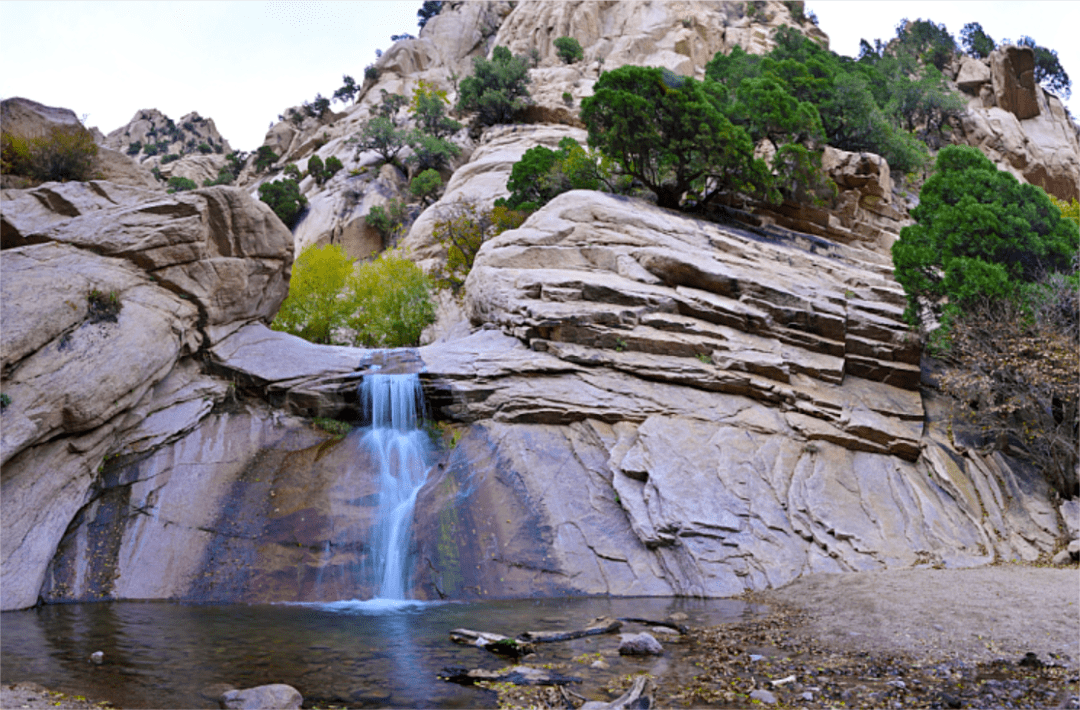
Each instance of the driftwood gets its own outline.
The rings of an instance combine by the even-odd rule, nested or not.
[[[497,654],[510,657],[516,659],[533,653],[535,649],[531,643],[493,633],[459,628],[450,631],[450,640],[455,643],[475,646]]]
[[[678,631],[681,635],[689,632],[689,628],[685,625],[667,621],[649,620],[649,619],[629,617],[620,617],[618,620],[623,622],[668,628]]]
[[[589,626],[584,629],[565,632],[547,631],[526,631],[518,636],[519,640],[535,643],[545,643],[569,640],[595,635],[613,633],[623,626],[621,621],[603,617],[592,621]]]
[[[493,671],[481,669],[469,669],[461,667],[446,667],[437,675],[440,679],[462,685],[471,685],[481,681],[509,683],[520,686],[559,686],[582,682],[580,678],[560,674],[544,669],[518,665]]]
[[[581,706],[578,710],[648,710],[653,707],[652,686],[652,680],[650,676],[640,675],[635,678],[633,686],[625,693],[617,699],[609,703],[598,701],[590,701]]]

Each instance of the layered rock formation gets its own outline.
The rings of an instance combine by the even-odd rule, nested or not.
[[[200,353],[246,323],[269,321],[286,294],[292,255],[291,236],[269,209],[235,188],[212,188],[174,196],[97,180],[87,183],[47,184],[32,191],[4,191],[0,209],[2,356],[2,389],[11,402],[4,407],[0,461],[3,465],[2,609],[35,603],[47,563],[72,518],[91,498],[106,456],[145,454],[195,426],[228,391],[228,383],[200,374]]]

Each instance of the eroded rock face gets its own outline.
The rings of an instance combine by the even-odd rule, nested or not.
[[[48,561],[73,517],[88,500],[106,454],[137,454],[157,448],[194,427],[227,392],[226,383],[202,373],[196,359],[200,352],[247,323],[269,320],[284,298],[291,259],[291,236],[269,210],[237,189],[218,187],[175,196],[96,180],[88,183],[49,183],[31,191],[4,191],[0,205],[0,308],[3,393],[11,399],[4,409],[0,458],[3,464],[2,609],[19,608],[36,602]]]
[[[1001,169],[1008,171],[1019,179],[1039,186],[1060,199],[1071,200],[1080,192],[1080,127],[1070,119],[1060,99],[1039,87],[1033,80],[1033,54],[1030,48],[1004,47],[994,51],[985,61],[965,57],[956,76],[957,87],[971,96],[967,110],[961,119],[961,137],[963,142],[979,148]]]

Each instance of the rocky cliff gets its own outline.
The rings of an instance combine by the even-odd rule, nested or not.
[[[919,350],[900,320],[904,302],[886,251],[910,204],[879,156],[829,151],[824,165],[842,190],[838,209],[784,205],[736,228],[661,210],[647,201],[590,192],[567,192],[482,249],[460,305],[445,308],[436,343],[396,352],[318,346],[266,328],[285,295],[294,248],[329,240],[364,254],[379,247],[361,223],[368,209],[402,193],[405,176],[366,153],[354,158],[348,139],[372,112],[381,88],[406,94],[420,77],[453,91],[450,75],[499,42],[522,52],[562,34],[578,36],[588,61],[567,68],[543,51],[533,75],[537,104],[528,123],[456,135],[463,149],[441,200],[419,215],[403,242],[420,263],[433,267],[444,257],[430,235],[441,211],[460,198],[488,202],[503,194],[510,168],[529,147],[584,135],[560,94],[587,95],[599,69],[644,58],[677,71],[699,71],[701,58],[737,43],[764,51],[771,26],[793,22],[786,4],[772,2],[753,20],[705,3],[450,3],[415,40],[400,41],[379,60],[380,77],[348,111],[270,130],[283,163],[338,154],[347,167],[322,187],[304,179],[311,209],[292,235],[251,193],[267,175],[241,174],[242,188],[213,187],[175,195],[107,180],[4,191],[0,200],[2,393],[0,608],[22,608],[39,600],[162,599],[271,601],[369,594],[349,577],[370,555],[365,543],[339,544],[345,530],[361,541],[373,523],[371,464],[356,456],[354,434],[337,441],[310,425],[315,415],[359,421],[356,385],[373,370],[419,372],[433,418],[452,431],[418,500],[411,559],[417,596],[463,598],[573,593],[727,595],[786,583],[803,573],[921,566],[961,566],[1044,558],[1078,533],[1080,508],[1054,500],[1038,475],[1000,454],[983,454],[954,440],[945,408],[924,385]],[[1042,154],[1025,138],[1028,161],[1069,174],[1069,136],[1048,97],[1033,110],[1003,79],[1019,64],[992,61],[958,68],[957,85],[982,97],[998,75],[1005,99],[973,98],[968,116],[1013,117],[1024,136],[1044,136]],[[1002,160],[1021,160],[1002,142]]]

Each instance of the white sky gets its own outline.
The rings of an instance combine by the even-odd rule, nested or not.
[[[390,34],[417,33],[416,14],[421,0],[345,2],[174,2],[72,2],[4,0],[0,8],[0,99],[21,96],[47,105],[69,108],[106,133],[127,123],[139,109],[157,108],[175,120],[192,110],[214,120],[221,133],[235,149],[254,150],[262,141],[268,126],[284,110],[320,93],[329,98],[340,85],[343,73],[362,81],[363,68],[375,60],[375,49],[390,47]],[[860,39],[891,38],[900,19],[928,19],[944,24],[958,40],[961,26],[975,20],[997,41],[1028,35],[1055,51],[1076,86],[1069,110],[1080,116],[1080,45],[1075,39],[1080,22],[1080,2],[1015,0],[993,2],[808,0],[807,9],[815,12],[835,52],[856,55]]]

